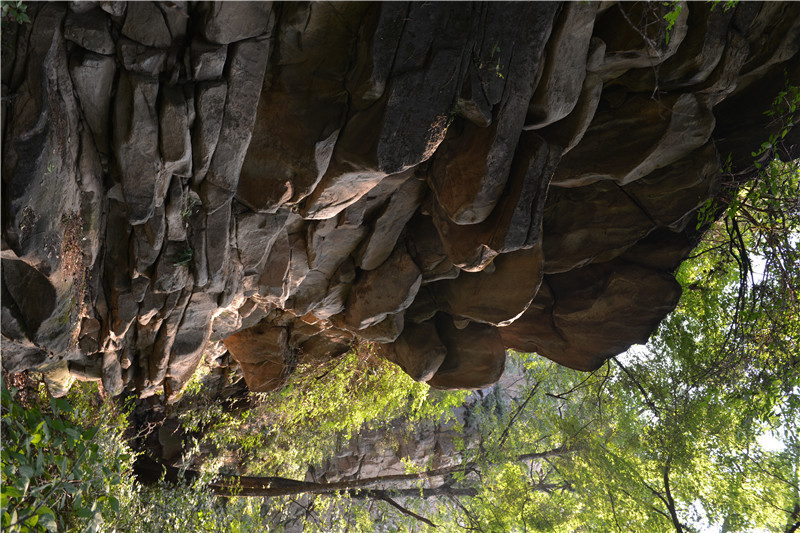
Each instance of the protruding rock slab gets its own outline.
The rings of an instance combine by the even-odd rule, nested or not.
[[[546,276],[538,295],[529,308],[517,321],[499,330],[506,347],[526,352],[535,352],[570,368],[587,371],[596,370],[607,358],[624,351],[635,343],[644,343],[663,317],[676,305],[681,293],[681,287],[670,274],[618,260],[577,269],[563,274]]]
[[[544,264],[541,244],[531,248],[500,255],[493,262],[491,271],[461,273],[457,278],[438,282],[429,286],[442,308],[452,316],[495,325],[507,325],[517,319],[527,308],[536,294],[542,279]]]
[[[392,343],[379,345],[379,350],[382,356],[401,367],[414,381],[427,381],[431,379],[443,362],[447,353],[447,349],[440,339],[433,321],[429,321],[419,324],[407,323],[402,334]]]
[[[552,29],[553,19],[558,6],[552,3],[526,3],[513,10],[504,4],[490,4],[489,9],[493,11],[492,23],[487,28],[481,46],[486,48],[482,53],[489,53],[489,62],[497,61],[495,75],[505,81],[502,98],[497,106],[496,117],[488,127],[482,128],[470,122],[458,121],[449,128],[441,148],[437,151],[430,179],[430,185],[445,213],[455,224],[476,224],[486,219],[500,199],[510,172],[513,154],[525,121],[525,114],[536,86],[536,78],[542,59],[543,49]]]
[[[343,323],[354,332],[379,323],[389,315],[398,313],[409,307],[413,301],[421,284],[422,274],[404,247],[399,246],[385,262],[375,270],[363,272],[354,284],[347,302]]]
[[[436,317],[436,330],[447,351],[444,360],[428,383],[432,387],[443,390],[462,389],[479,389],[493,385],[500,379],[505,368],[506,351],[497,328],[484,324],[471,323],[461,329],[455,327],[451,318],[445,314]],[[438,340],[433,339],[434,350]]]
[[[267,392],[275,390],[281,386],[287,376],[287,363],[289,359],[288,334],[287,328],[262,325],[231,335],[223,341],[228,350],[241,367],[249,390],[255,392]]]

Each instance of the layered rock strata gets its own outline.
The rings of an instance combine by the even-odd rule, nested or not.
[[[49,369],[52,381],[67,385],[73,378],[101,380],[108,391],[175,397],[200,363],[209,342],[225,342],[219,361],[236,360],[251,391],[275,389],[298,362],[335,357],[357,339],[368,339],[413,377],[439,388],[482,388],[496,381],[503,372],[506,348],[533,351],[575,369],[593,370],[607,358],[646,338],[681,296],[672,273],[697,242],[697,209],[720,191],[720,162],[733,174],[746,174],[754,150],[787,123],[763,115],[786,84],[800,84],[800,3],[740,3],[728,10],[705,3],[305,3],[109,2],[31,3],[31,24],[7,23],[2,32],[2,332],[3,366],[10,370]],[[674,26],[667,29],[664,14],[680,9]]]

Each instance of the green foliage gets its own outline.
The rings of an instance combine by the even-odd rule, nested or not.
[[[117,531],[128,533],[195,532],[206,533],[246,533],[263,530],[262,519],[260,515],[260,500],[253,498],[223,498],[215,496],[207,488],[209,477],[203,477],[188,485],[173,485],[162,481],[155,485],[148,486],[134,485],[129,495],[127,507],[117,515],[113,524]]]
[[[178,253],[173,262],[173,264],[176,266],[184,265],[189,263],[193,260],[194,252],[193,248],[188,245]]]
[[[669,44],[670,37],[670,33],[681,13],[682,8],[682,4],[676,0],[671,2],[664,2],[664,6],[670,9],[663,17],[667,24],[665,30],[665,38],[666,44]]]
[[[194,408],[183,410],[180,416],[184,428],[191,432],[203,433],[205,442],[218,450],[218,455],[232,457],[230,461],[246,466],[249,473],[303,477],[309,465],[320,462],[360,430],[381,427],[393,420],[404,419],[410,424],[433,420],[447,420],[453,408],[461,404],[468,392],[442,392],[431,389],[427,384],[414,382],[400,368],[377,356],[370,344],[362,344],[341,357],[319,364],[300,365],[281,390],[270,393],[253,394],[248,408],[237,413],[220,405],[200,401]]]
[[[3,22],[15,22],[19,24],[30,23],[31,21],[27,13],[27,7],[23,0],[3,0],[0,4],[2,12],[1,13]]]
[[[124,422],[124,416],[112,414],[109,406],[103,413],[104,424],[98,428],[85,425],[85,413],[66,399],[52,399],[47,403],[24,406],[13,397],[17,391],[7,389],[3,382],[2,395],[2,429],[3,437],[2,460],[2,487],[0,491],[0,502],[2,506],[2,526],[4,531],[63,531],[74,528],[86,531],[101,531],[105,520],[120,509],[120,501],[111,489],[124,483],[125,473],[130,465],[132,454],[119,437],[118,427]]]
[[[735,7],[739,2],[738,0],[708,0],[711,5],[711,9],[712,11],[722,4],[722,10],[726,12],[731,9]]]

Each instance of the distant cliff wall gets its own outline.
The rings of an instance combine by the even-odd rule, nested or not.
[[[75,2],[28,4],[31,24],[4,23],[2,38],[2,350],[5,369],[49,369],[52,380],[99,379],[114,394],[126,388],[144,397],[163,390],[173,398],[195,370],[210,342],[225,341],[218,363],[239,365],[251,390],[274,389],[298,360],[334,357],[357,338],[369,339],[413,377],[440,388],[481,388],[496,381],[504,369],[505,347],[535,352],[571,367],[589,371],[635,342],[643,342],[681,296],[672,272],[698,241],[697,208],[721,192],[720,163],[729,160],[731,176],[747,176],[755,149],[783,124],[763,114],[787,83],[800,84],[800,4],[743,2],[728,10],[708,3],[436,3]],[[680,8],[673,28],[663,16]]]

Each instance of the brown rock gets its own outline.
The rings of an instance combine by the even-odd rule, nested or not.
[[[383,357],[399,366],[415,381],[429,381],[441,365],[445,358],[447,349],[440,339],[433,321],[427,321],[420,324],[407,323],[402,333],[393,343],[378,345],[379,352]]]
[[[505,367],[505,348],[497,328],[484,324],[471,323],[462,329],[457,329],[447,315],[439,315],[436,320],[436,330],[447,351],[445,358],[428,383],[431,387],[442,390],[463,389],[478,389],[487,387],[496,383],[502,375]]]
[[[353,287],[348,298],[344,318],[345,325],[354,332],[379,323],[389,315],[399,313],[411,305],[422,281],[421,273],[403,246],[398,246],[389,258],[375,270],[362,272]]]
[[[524,116],[536,86],[536,78],[546,40],[550,33],[557,5],[548,3],[533,3],[518,10],[505,10],[500,12],[492,28],[498,32],[495,44],[508,53],[513,49],[515,53],[509,57],[508,68],[495,74],[509,77],[497,117],[489,127],[483,128],[457,120],[449,130],[445,140],[435,157],[429,181],[438,201],[449,218],[457,224],[476,224],[487,218],[500,198],[509,175],[512,157],[525,121]]]
[[[596,370],[608,358],[626,350],[632,343],[644,343],[665,314],[674,308],[680,296],[680,285],[668,274],[616,260],[556,275],[547,276],[538,295],[525,314],[512,324],[499,330],[506,347],[526,352],[535,352],[568,367],[586,371]]]
[[[452,222],[437,205],[433,208],[433,219],[451,263],[463,270],[471,272],[481,271],[497,254],[535,246],[540,240],[541,226],[548,186],[560,157],[560,149],[550,148],[537,134],[525,133],[520,140],[503,196],[488,218],[477,224],[459,225]]]
[[[540,128],[562,119],[571,113],[575,106],[581,93],[586,75],[586,61],[598,4],[567,2],[563,7],[547,46],[547,54],[544,62],[542,74],[528,109],[527,127]]]
[[[64,37],[85,49],[98,54],[109,55],[114,53],[115,45],[111,35],[111,23],[110,18],[98,9],[92,9],[86,12],[77,13],[72,10],[67,14],[64,27]]]
[[[562,272],[594,262],[601,262],[619,255],[655,228],[655,224],[635,201],[618,186],[610,181],[601,181],[587,186],[565,189],[553,189],[545,212],[543,226],[543,245],[546,273]]]
[[[202,34],[211,43],[226,44],[262,35],[267,32],[270,25],[272,2],[263,2],[249,1],[230,4],[225,2],[211,2],[204,6],[203,24],[199,27]]]
[[[441,308],[452,316],[495,325],[507,325],[517,319],[527,308],[536,294],[542,279],[543,265],[543,257],[541,245],[531,248],[499,255],[493,261],[494,268],[492,272],[463,272],[455,279],[443,281],[430,285]]]
[[[223,342],[228,350],[241,367],[249,390],[253,392],[267,392],[278,389],[284,382],[288,372],[286,364],[290,353],[288,345],[288,333],[285,328],[266,325],[260,325],[237,333],[227,338]]]
[[[281,204],[295,204],[310,193],[326,171],[340,130],[344,122],[348,99],[342,87],[352,61],[351,50],[357,37],[350,28],[358,23],[369,4],[296,4],[284,4],[280,30],[277,36],[276,69],[270,89],[259,102],[252,142],[244,163],[238,193],[239,200],[253,209],[273,212]]]
[[[691,94],[669,96],[658,102],[639,96],[628,97],[620,108],[600,108],[580,144],[563,158],[552,180],[552,184],[561,187],[574,187],[589,184],[599,180],[612,180],[621,185],[626,185],[648,174],[656,169],[676,161],[706,143],[716,123],[707,103]],[[637,135],[620,137],[617,132],[629,129],[631,124],[637,124]],[[614,150],[599,150],[600,144],[616,146]],[[591,159],[591,164],[586,164],[587,157]]]

